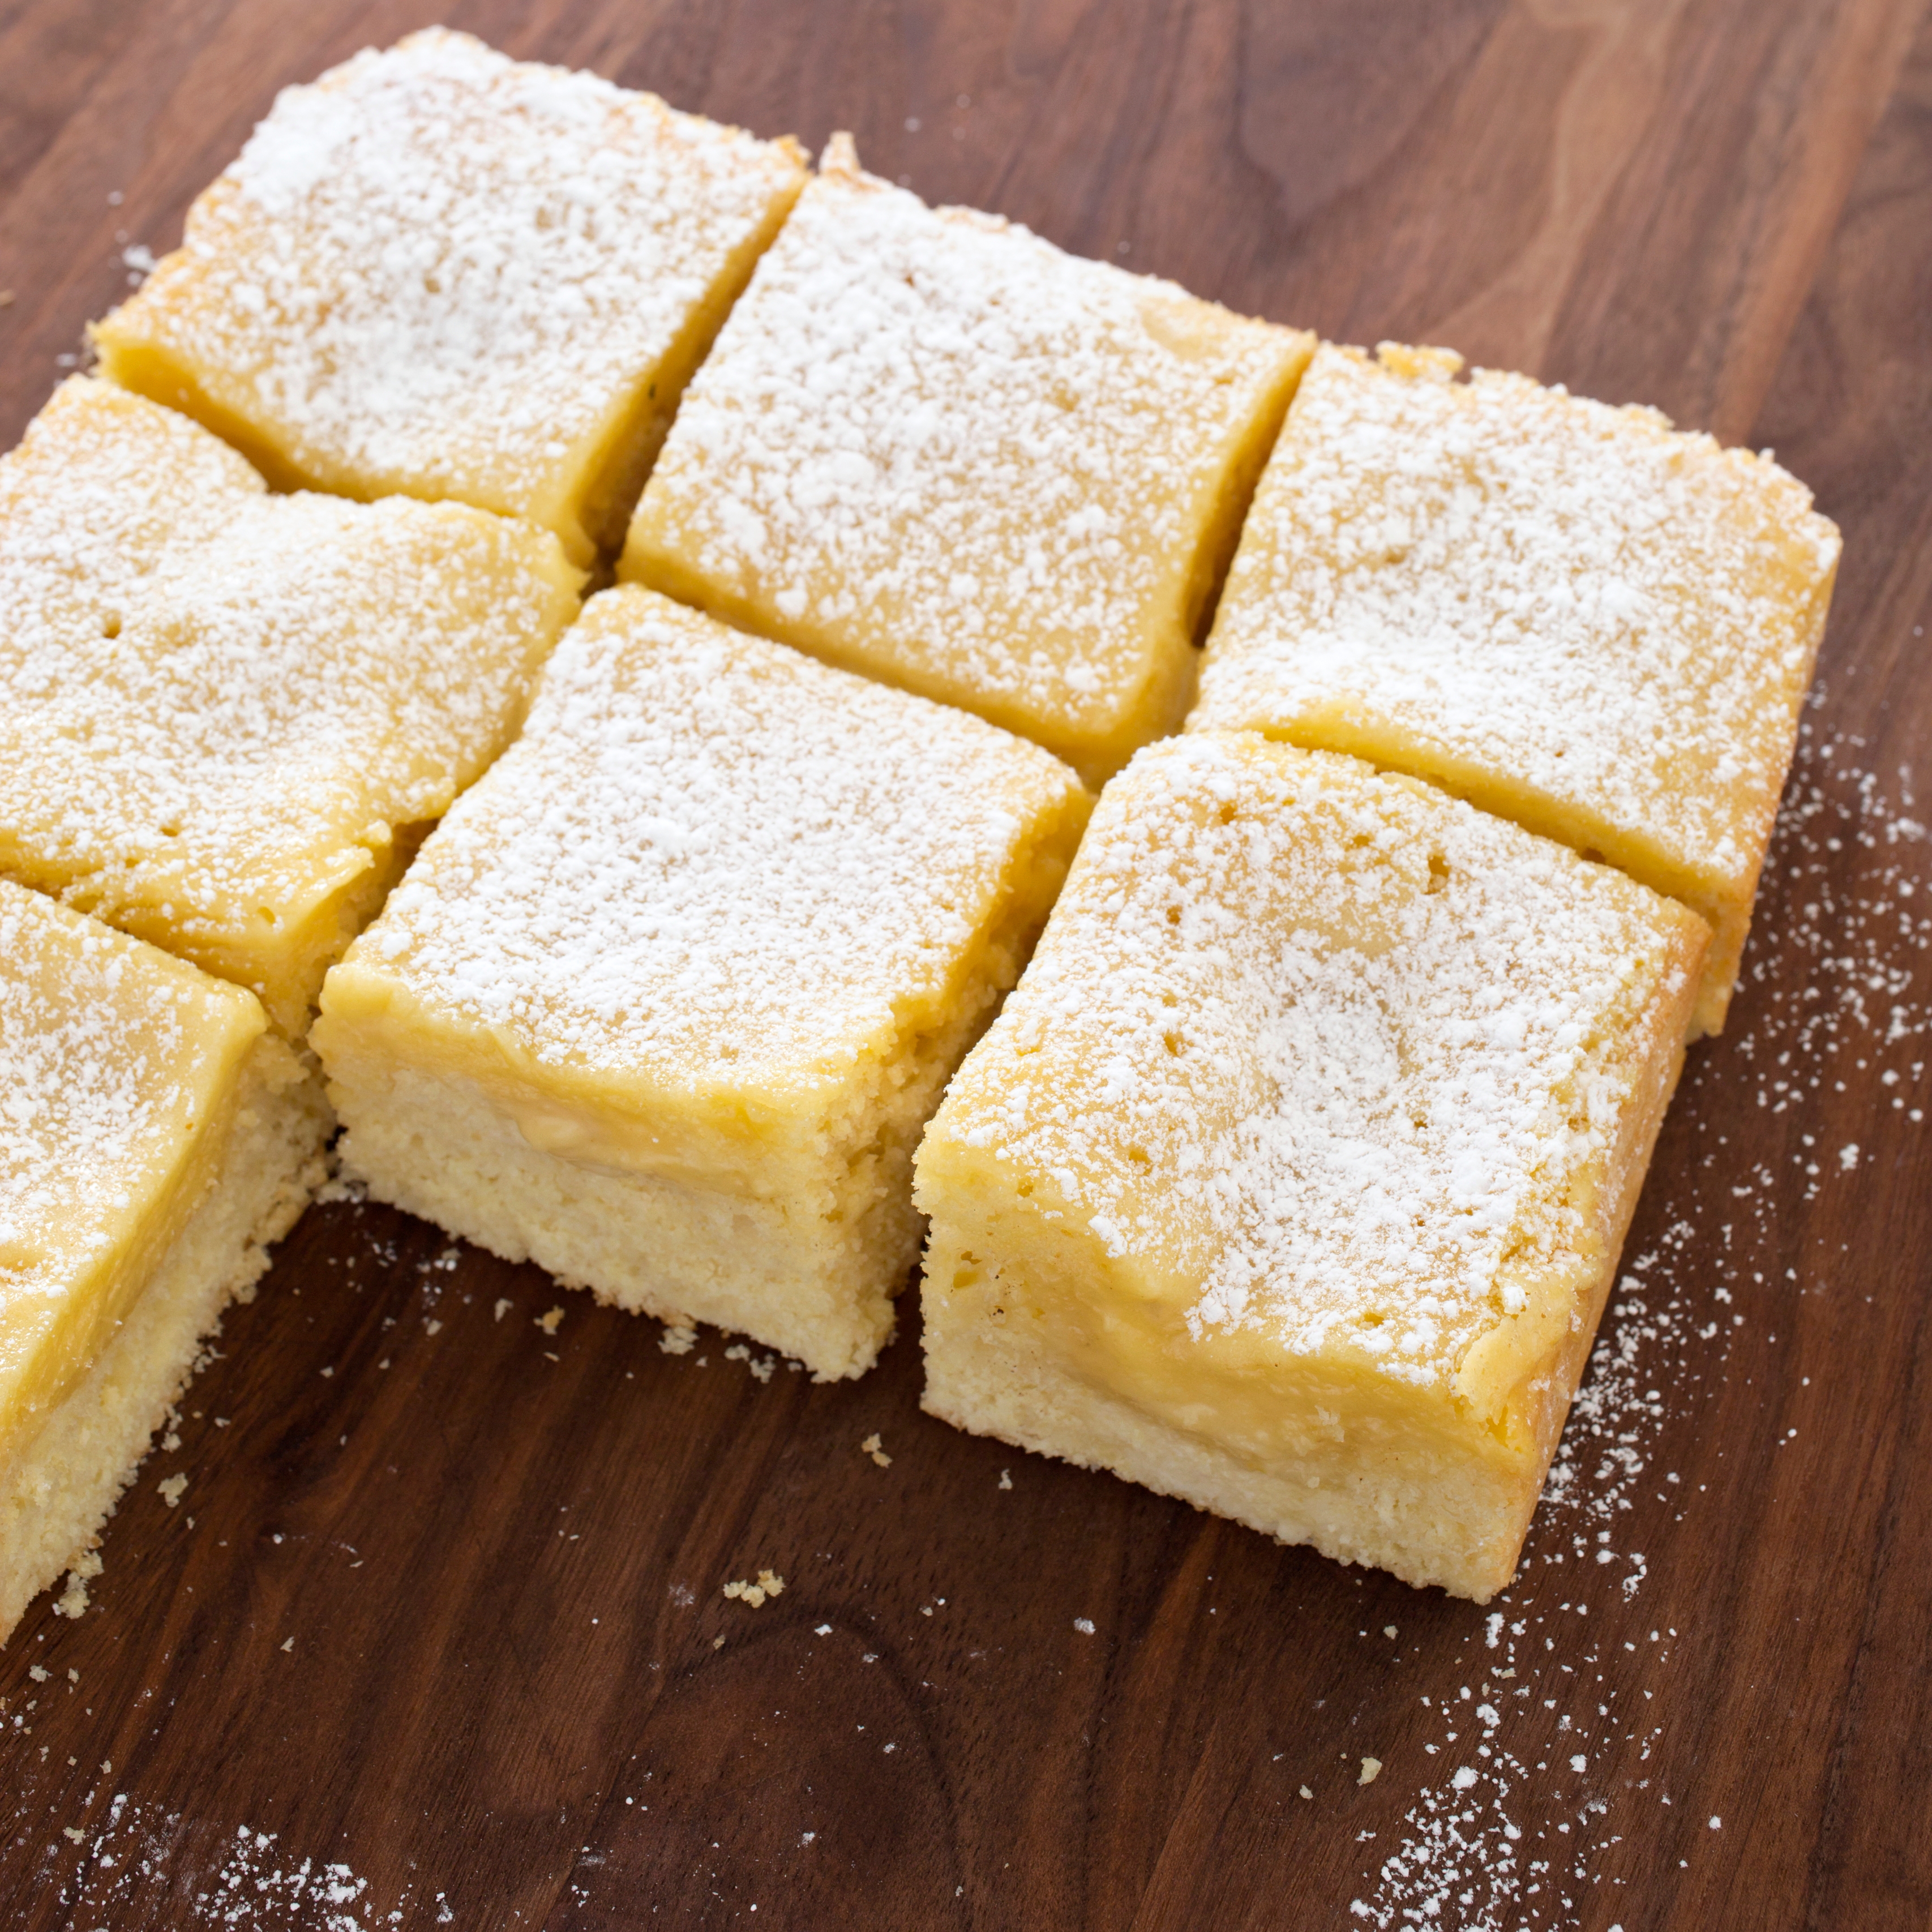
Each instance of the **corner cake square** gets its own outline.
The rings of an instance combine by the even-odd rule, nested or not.
[[[689,375],[806,179],[804,158],[791,141],[764,142],[584,74],[512,62],[469,37],[435,28],[357,56],[311,85],[284,89],[234,164],[196,200],[182,246],[94,332],[103,370],[110,378],[194,416],[235,443],[279,487],[310,486],[365,500],[392,493],[460,501],[530,518],[554,532],[578,563],[620,543],[631,507]]]
[[[1609,408],[1514,375],[1479,370],[1462,382],[1453,354],[1383,344],[1378,358],[1324,344],[1307,371],[1255,498],[1214,624],[1191,728],[1252,730],[1430,779],[1484,808],[1610,862],[1699,911],[1714,935],[1694,1024],[1701,1033],[1720,1030],[1832,590],[1840,541],[1803,486],[1767,458],[1678,432],[1654,410]]]
[[[346,1131],[340,1158],[374,1192],[514,1261],[528,1258],[609,1301],[676,1323],[700,1320],[749,1334],[830,1378],[862,1372],[882,1346],[921,1237],[909,1192],[911,1150],[946,1078],[1018,973],[1061,881],[1091,802],[1072,773],[1042,751],[968,716],[842,672],[634,587],[594,597],[550,662],[523,737],[433,834],[382,914],[328,976],[312,1038]]]
[[[1096,783],[1147,740],[1177,728],[1192,697],[1198,634],[1233,548],[1243,509],[1314,338],[1233,314],[1168,284],[1067,255],[1018,226],[962,208],[934,208],[859,170],[849,137],[838,136],[692,384],[634,518],[619,573],[842,665],[968,710],[1047,747]]]
[[[254,996],[22,887],[0,880],[0,1640],[11,1630],[29,1600],[68,1568],[77,1570],[64,1606],[78,1615],[94,1541],[230,1299],[250,1298],[272,1244],[291,1226],[323,1175],[321,1148],[330,1120],[317,1083],[272,1034]]]
[[[79,376],[64,382],[0,466],[0,874],[54,895],[258,994],[280,1032],[299,1037],[326,968],[375,908],[422,832],[508,742],[551,643],[576,610],[579,576],[548,532],[463,506],[393,500],[368,506],[314,495],[274,496],[236,452],[188,418],[111,386]]]
[[[1028,974],[956,1077],[916,1155],[916,1201],[932,1219],[922,1295],[928,1410],[964,1428],[1124,1476],[1272,1534],[1480,1601],[1507,1583],[1589,1346],[1677,1072],[1708,933],[1696,914],[1621,875],[1411,780],[1247,734],[1200,734],[1149,748],[1107,789]]]

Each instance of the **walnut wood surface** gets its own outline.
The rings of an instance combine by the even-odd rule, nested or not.
[[[1845,529],[1846,552],[1815,706],[1728,1036],[1694,1052],[1628,1252],[1663,1256],[1605,1328],[1660,1365],[1658,1401],[1622,1444],[1588,1442],[1577,1491],[1622,1499],[1609,1568],[1580,1563],[1577,1510],[1545,1508],[1506,1611],[1526,1623],[1509,1748],[1550,1768],[1514,1790],[1516,1875],[1430,1921],[1527,1927],[1922,1928],[1932,1921],[1932,1133],[1923,1036],[1886,1040],[1888,1006],[1927,1000],[1928,955],[1886,896],[1902,871],[1932,904],[1926,846],[1900,825],[1932,712],[1932,26],[1922,0],[1154,0],[694,4],[454,4],[446,16],[517,52],[584,65],[767,134],[854,129],[870,166],[1256,312],[1351,339],[1422,338],[1775,448]],[[1376,1887],[1420,1792],[1447,1773],[1442,1708],[1491,1663],[1483,1612],[1264,1540],[1124,1485],[959,1435],[918,1414],[916,1317],[873,1376],[835,1388],[658,1349],[657,1328],[593,1306],[387,1210],[314,1210],[190,1393],[177,1452],[156,1454],[110,1527],[94,1610],[76,1623],[37,1605],[0,1659],[0,1916],[20,1926],[702,1926],[1352,1927],[1413,1895]],[[434,16],[414,4],[30,0],[0,10],[1,436],[10,443],[124,279],[123,241],[161,248],[280,85]],[[289,1889],[302,1859],[348,1867],[338,1899]],[[787,1589],[754,1611],[720,1588],[769,1565]],[[1667,1292],[1684,1312],[1672,1348],[1644,1339]],[[237,1863],[240,1828],[275,1838]]]

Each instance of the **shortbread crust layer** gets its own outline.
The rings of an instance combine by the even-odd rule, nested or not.
[[[8,1120],[0,1140],[0,1639],[33,1597],[83,1555],[113,1508],[229,1300],[250,1297],[274,1243],[292,1223],[323,1177],[322,1145],[333,1124],[318,1080],[265,1025],[252,997],[20,888],[0,883],[0,1056],[8,1075]]]

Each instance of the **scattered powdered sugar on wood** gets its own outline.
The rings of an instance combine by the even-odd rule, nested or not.
[[[368,1880],[345,1861],[292,1853],[278,1834],[243,1826],[224,1832],[174,1809],[146,1804],[121,1792],[99,1804],[102,1792],[90,1791],[83,1801],[83,1820],[49,1840],[41,1881],[66,1910],[70,1925],[173,1924],[233,1932],[375,1932],[390,1926],[453,1924],[457,1917],[441,1891],[424,1896],[418,1884],[406,1884],[392,1900],[378,1901]]]
[[[1622,1870],[1638,1862],[1688,1867],[1712,1827],[1696,1789],[1667,1786],[1652,1768],[1658,1742],[1682,1713],[1692,1630],[1649,1622],[1640,1606],[1646,1583],[1671,1552],[1635,1548],[1629,1524],[1639,1510],[1694,1534],[1699,1514],[1725,1507],[1717,1483],[1690,1484],[1670,1464],[1694,1438],[1742,1338],[1755,1332],[1773,1364],[1767,1399],[1801,1406],[1796,1376],[1778,1376],[1778,1334],[1804,1298],[1846,1294],[1830,1259],[1790,1266],[1792,1214],[1824,1188],[1870,1186],[1867,1164],[1846,1167],[1818,1130],[1852,1076],[1866,1097],[1858,1130],[1887,1162],[1901,1136],[1922,1132],[1928,1100],[1925,959],[1932,952],[1932,872],[1907,771],[1886,782],[1862,764],[1862,743],[1806,722],[1780,814],[1746,982],[1725,1039],[1700,1051],[1682,1103],[1714,1154],[1644,1219],[1660,1233],[1626,1262],[1548,1480],[1517,1581],[1472,1628],[1465,1669],[1426,1694],[1429,1771],[1401,1820],[1400,1845],[1365,1873],[1352,1918],[1376,1929],[1437,1925],[1489,1932],[1611,1924]],[[1784,1429],[1778,1450],[1804,1452],[1802,1432]]]
[[[353,957],[382,962],[418,997],[474,1024],[512,1030],[538,1060],[667,1080],[818,1083],[848,1077],[854,1055],[911,1016],[942,1011],[973,938],[991,919],[1032,822],[1078,794],[1077,781],[1048,754],[967,716],[830,668],[634,589],[594,598],[548,667],[524,737],[436,832]]]
[[[928,208],[913,195],[862,173],[843,140],[835,142],[690,386],[640,507],[639,528],[714,584],[757,604],[782,635],[875,656],[893,674],[1068,715],[1110,718],[1147,680],[1149,628],[1169,648],[1185,648],[1183,585],[1236,440],[1304,350],[1291,332],[1236,318],[1168,284],[1066,254],[1018,225],[963,208]]]
[[[297,467],[316,475],[342,466],[423,493],[528,508],[544,495],[575,446],[610,422],[802,170],[796,151],[671,109],[588,74],[512,62],[467,36],[431,29],[383,51],[366,50],[312,85],[286,88],[233,165],[194,206],[183,249],[166,260],[110,327],[166,347],[208,371],[222,400],[286,434]]]
[[[1653,410],[1613,409],[1499,371],[1452,382],[1441,353],[1384,350],[1395,368],[1324,345],[1305,376],[1244,533],[1204,671],[1196,724],[1315,734],[1370,726],[1638,836],[1672,862],[1748,886],[1774,810],[1840,539],[1800,483],[1765,459],[1671,429]]]

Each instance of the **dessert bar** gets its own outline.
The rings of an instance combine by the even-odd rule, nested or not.
[[[1239,317],[1169,284],[1067,255],[1022,228],[970,210],[937,208],[860,170],[849,139],[837,138],[693,382],[633,520],[620,573],[850,668],[965,708],[1046,746],[1096,783],[1144,742],[1177,728],[1192,696],[1197,634],[1232,551],[1243,508],[1314,340],[1296,332]]]
[[[243,459],[189,418],[110,385],[78,376],[63,383],[0,466],[0,874],[60,897],[256,993],[284,1036],[299,1038],[326,968],[380,902],[422,831],[508,742],[551,643],[576,610],[579,576],[548,532],[466,507],[392,500],[369,506],[315,495],[273,496]]]
[[[884,1341],[921,1238],[909,1191],[911,1150],[949,1076],[1019,971],[1062,879],[1090,802],[1072,773],[1042,751],[968,716],[834,669],[634,587],[596,596],[550,663],[524,736],[434,832],[383,912],[328,976],[313,1037],[345,1129],[342,1162],[375,1193],[514,1260],[531,1257],[562,1280],[674,1323],[702,1320],[746,1334],[832,1377],[862,1372]]]
[[[538,521],[587,566],[600,544],[614,550],[682,386],[806,179],[805,160],[793,142],[764,142],[588,74],[512,62],[466,36],[430,29],[283,92],[236,162],[196,200],[182,246],[93,332],[104,374],[196,417],[239,447],[278,487],[313,486],[365,500],[392,493],[461,501]]]
[[[0,1638],[11,1630],[29,1600],[72,1566],[67,1607],[78,1614],[94,1541],[230,1300],[251,1297],[272,1243],[291,1225],[323,1176],[320,1149],[330,1121],[316,1082],[267,1028],[254,996],[17,885],[0,884]]]
[[[915,1198],[932,1220],[922,1298],[928,1410],[963,1427],[1121,1475],[1324,1552],[1481,1601],[1507,1583],[1591,1342],[1683,1051],[1708,932],[1696,914],[1614,872],[1409,779],[1248,734],[1204,733],[1150,747],[1107,790],[1028,974],[954,1080],[917,1153]]]

